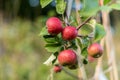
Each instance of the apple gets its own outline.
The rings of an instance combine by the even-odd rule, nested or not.
[[[48,19],[46,23],[47,29],[49,34],[54,35],[56,35],[60,33],[60,31],[61,33],[63,29],[62,26],[62,22],[56,17],[52,17]]]
[[[74,65],[76,63],[77,59],[76,53],[72,50],[70,49],[66,50],[65,50],[59,53],[58,58],[59,65],[60,64],[64,66],[69,65]]]
[[[62,68],[61,66],[57,65],[56,64],[53,68],[54,72],[57,72],[55,73],[60,72],[61,72]]]
[[[78,32],[76,28],[72,26],[67,26],[63,29],[62,34],[62,38],[65,40],[72,40],[76,38],[78,34]]]
[[[99,58],[103,53],[103,49],[100,44],[96,43],[94,43],[88,47],[87,52],[88,50],[88,55],[92,56],[94,58]]]

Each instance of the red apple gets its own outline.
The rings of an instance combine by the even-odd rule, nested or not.
[[[61,72],[62,68],[61,66],[57,65],[55,65],[53,69],[55,73],[56,72],[57,74],[57,72]]]
[[[68,26],[64,28],[62,32],[62,38],[65,40],[72,40],[76,38],[78,34],[78,32],[76,28],[71,26]]]
[[[93,57],[96,58],[98,58],[102,55],[103,51],[103,50],[100,44],[96,43],[94,43],[88,47],[88,54]]]
[[[46,23],[47,29],[49,34],[54,35],[56,35],[60,33],[60,31],[61,33],[63,29],[62,26],[62,22],[56,17],[52,17],[48,19]]]
[[[76,63],[77,59],[76,53],[72,50],[70,49],[66,50],[65,50],[59,53],[58,58],[59,63],[64,66],[67,65],[72,65]]]

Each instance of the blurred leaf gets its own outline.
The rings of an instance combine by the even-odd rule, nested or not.
[[[47,28],[46,30],[46,26],[45,28],[44,26],[40,32],[39,36],[47,35],[48,33]]]
[[[52,35],[45,35],[43,36],[45,41],[48,43],[56,43],[57,41],[56,42],[56,37]]]
[[[106,33],[104,29],[103,25],[99,24],[96,24],[95,29],[94,42],[98,42],[100,40],[104,37]]]
[[[60,51],[61,45],[60,43],[54,43],[52,44],[47,44],[45,45],[45,49],[49,52],[57,52],[59,49]]]
[[[116,10],[120,10],[120,3],[115,3],[109,6],[111,7],[111,8]]]
[[[88,62],[88,60],[87,59],[83,59],[83,64],[87,64]]]
[[[71,42],[70,40],[70,44],[69,48],[72,48],[76,50],[77,49],[76,40],[72,40]]]
[[[56,10],[58,14],[63,14],[65,10],[66,6],[66,2],[63,0],[56,0]]]
[[[78,38],[76,39],[78,44],[80,47],[81,49],[82,47],[82,43],[80,39]]]
[[[99,7],[98,0],[91,0],[93,1],[89,0],[84,0],[83,2],[83,6],[82,10],[79,11],[80,15],[84,17],[89,17],[94,15],[99,11]]]
[[[87,50],[87,46],[83,48],[81,52],[82,56],[84,56],[86,58],[88,53]]]
[[[48,66],[52,65],[52,63],[56,58],[56,57],[53,53],[43,64],[47,65]]]
[[[102,6],[101,5],[100,10],[109,12],[109,11],[113,10],[109,7],[111,6],[108,6],[104,5],[106,6]]]
[[[43,9],[45,7],[53,1],[54,0],[40,0],[40,3]]]
[[[108,4],[111,0],[104,0],[104,5]]]
[[[85,25],[81,27],[79,31],[79,35],[80,34],[85,36],[91,33],[92,31],[93,33],[93,28],[89,25]]]

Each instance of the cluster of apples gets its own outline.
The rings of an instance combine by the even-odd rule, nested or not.
[[[62,39],[68,41],[73,40],[77,37],[78,33],[78,30],[73,26],[67,26],[63,28],[62,23],[62,22],[59,18],[55,17],[52,17],[48,19],[46,23],[47,29],[49,34],[52,35],[59,35],[57,34],[61,33]],[[67,66],[71,69],[76,69],[77,67],[76,68],[77,62],[77,56],[74,50],[70,49],[65,49],[67,50],[64,50],[59,53],[57,58],[60,65],[65,66]],[[93,59],[96,58],[100,57],[102,55],[103,51],[102,47],[97,43],[94,43],[88,47],[87,52],[88,50],[88,54],[92,60],[93,57]],[[60,67],[62,66],[56,65],[58,66],[54,66],[54,71],[56,72],[60,72],[62,68]]]

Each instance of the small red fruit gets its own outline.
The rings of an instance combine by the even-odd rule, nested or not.
[[[46,23],[46,24],[49,34],[54,35],[56,35],[60,33],[60,31],[61,33],[63,29],[62,26],[62,22],[56,17],[52,17],[48,19]]]
[[[99,45],[101,44],[95,43],[91,45],[88,47],[88,52],[89,56],[91,56],[95,58],[97,58],[101,56],[103,52],[103,50],[101,46]]]
[[[69,50],[65,50],[59,53],[58,58],[59,63],[64,66],[67,65],[72,65],[76,63],[77,59],[76,53],[72,50],[68,49]]]
[[[56,72],[57,74],[57,72],[61,72],[62,68],[61,66],[57,65],[55,65],[53,69],[55,73]]]
[[[71,26],[68,26],[64,28],[62,32],[62,38],[65,40],[72,40],[76,38],[78,34],[78,32],[76,28]]]
[[[93,57],[88,55],[88,61],[90,62],[94,62],[95,61],[95,57],[94,59]]]

